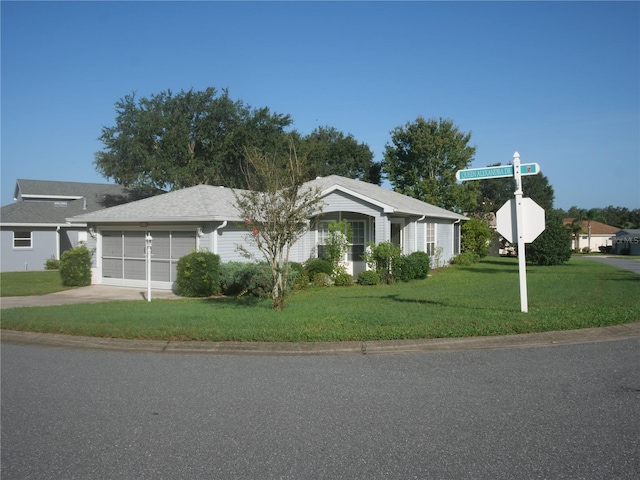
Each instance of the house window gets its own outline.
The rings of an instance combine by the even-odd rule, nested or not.
[[[347,221],[351,229],[352,237],[347,254],[348,261],[361,261],[365,250],[365,221]],[[326,251],[326,240],[329,234],[329,222],[324,221],[318,223],[318,257],[322,259]]]
[[[32,232],[28,231],[14,231],[13,234],[13,244],[14,248],[32,248]]]
[[[430,256],[434,254],[435,250],[436,241],[435,234],[435,223],[425,223],[425,240],[426,244],[425,246],[425,250]]]
[[[349,221],[352,233],[352,238],[348,253],[348,261],[361,261],[365,250],[365,221]]]

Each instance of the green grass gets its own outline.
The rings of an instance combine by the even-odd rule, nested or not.
[[[520,302],[517,259],[492,258],[472,266],[447,268],[424,280],[386,286],[314,288],[294,293],[281,313],[270,309],[270,301],[231,298],[140,301],[11,309],[2,311],[2,328],[8,329],[120,338],[226,341],[280,341],[287,342],[407,339],[511,334],[585,328],[634,322],[640,320],[640,276],[602,264],[583,259],[572,259],[566,265],[551,267],[527,267],[529,313],[520,313]]]
[[[59,271],[54,270],[48,271],[3,272],[0,276],[0,296],[4,297],[11,296],[24,296],[39,295],[66,290],[74,287],[63,287],[61,281]]]

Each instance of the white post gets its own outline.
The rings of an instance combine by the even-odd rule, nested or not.
[[[518,252],[519,274],[520,289],[521,311],[526,313],[528,310],[526,268],[525,250],[524,229],[523,207],[522,202],[523,194],[520,167],[520,157],[518,152],[514,152],[513,159],[514,176],[516,184],[516,191],[514,192],[516,204],[516,218],[517,238]]]
[[[151,300],[151,257],[152,237],[149,232],[145,237],[146,250],[147,282],[147,301],[150,302]]]

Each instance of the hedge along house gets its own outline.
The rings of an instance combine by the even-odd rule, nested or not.
[[[75,182],[17,179],[14,193],[14,203],[0,208],[0,271],[44,270],[48,259],[59,259],[63,252],[87,241],[87,225],[80,223],[70,224],[66,221],[68,217],[87,213],[139,199],[160,192],[128,189],[120,185]]]
[[[262,259],[261,254],[252,245],[244,221],[237,209],[232,189],[217,186],[199,185],[131,203],[73,217],[67,220],[72,223],[86,224],[89,229],[88,247],[95,248],[93,283],[138,287],[146,286],[145,237],[149,233],[152,238],[151,287],[167,289],[173,288],[176,280],[176,267],[178,259],[196,249],[205,249],[219,255],[222,262],[247,261],[238,250],[239,244],[255,253],[257,259]],[[317,217],[310,219],[312,227],[291,249],[290,261],[302,263],[308,259],[322,254],[329,223],[333,220],[349,222],[353,235],[346,261],[349,273],[355,276],[367,267],[361,256],[368,243],[390,241],[400,246],[405,255],[419,250],[429,253],[442,265],[460,251],[460,223],[466,217],[369,183],[332,175],[304,183],[303,188],[319,188],[322,208]]]

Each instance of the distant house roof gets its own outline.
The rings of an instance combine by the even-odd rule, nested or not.
[[[243,190],[234,190],[224,187],[205,185],[199,185],[99,211],[79,215],[68,220],[74,222],[100,223],[137,222],[184,222],[219,221],[226,220],[241,221],[242,218],[236,207],[234,192],[241,195]],[[303,188],[319,188],[323,197],[337,190],[375,204],[383,208],[385,212],[409,215],[415,215],[456,220],[466,219],[466,217],[372,184],[335,175],[325,176],[305,183]]]
[[[596,221],[592,220],[590,221],[591,231],[591,235],[614,235],[621,229]],[[583,233],[586,234],[589,232],[589,220],[582,220],[581,225]],[[570,225],[574,222],[575,218],[564,218],[562,222],[566,225]]]
[[[4,206],[0,209],[0,222],[3,226],[18,225],[61,225],[66,223],[66,218],[136,200],[159,192],[159,190],[143,190],[110,184],[34,180],[18,179],[16,183],[14,194],[15,203]]]
[[[629,236],[640,237],[640,229],[621,229],[617,231],[617,235],[615,236]]]

